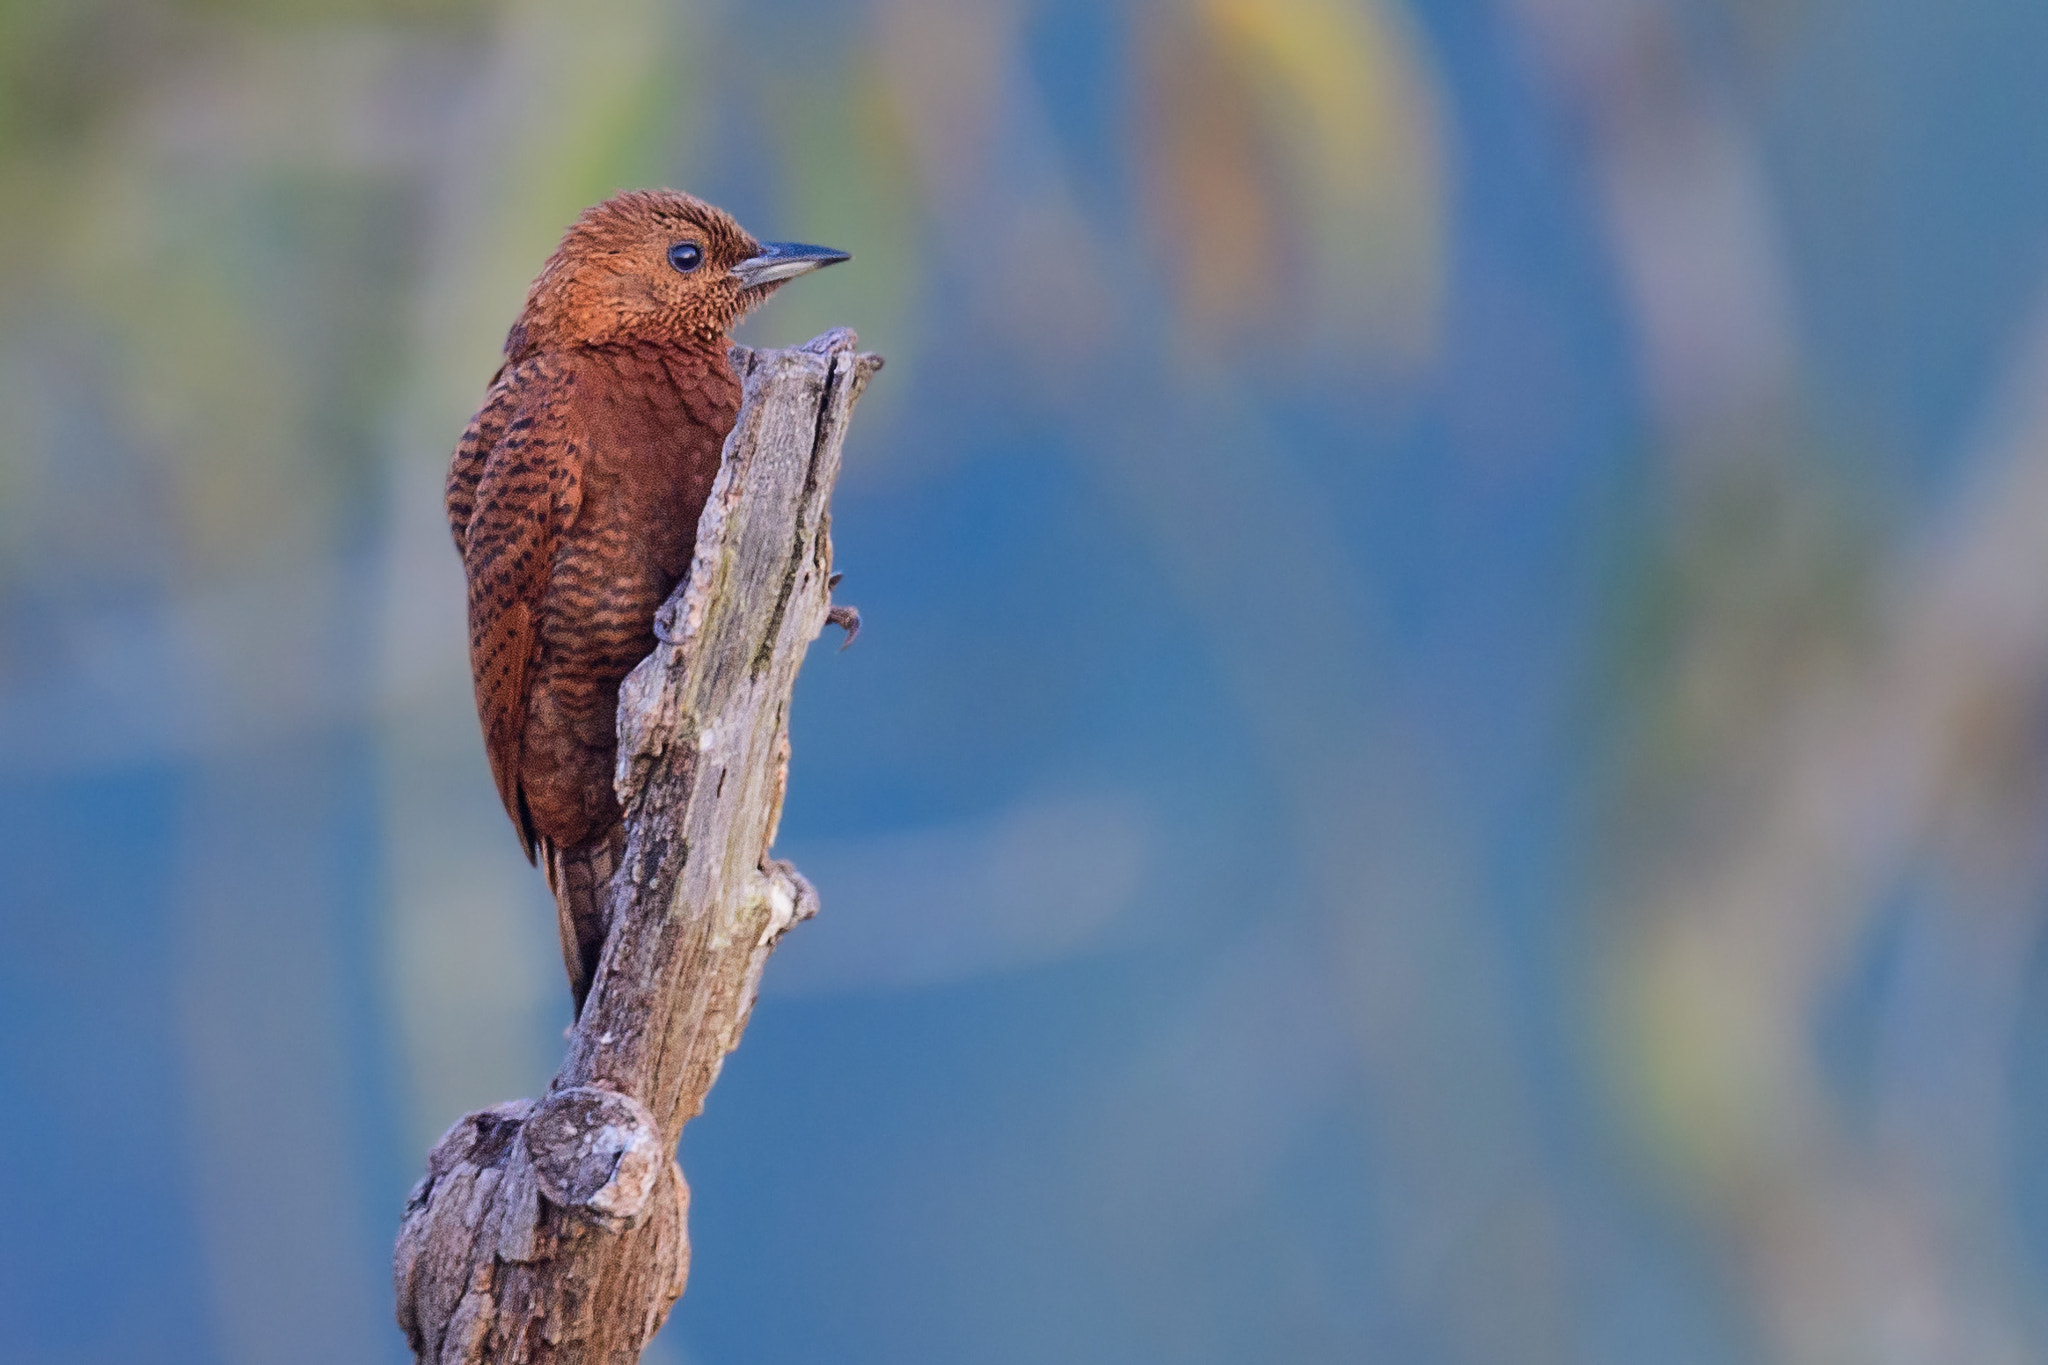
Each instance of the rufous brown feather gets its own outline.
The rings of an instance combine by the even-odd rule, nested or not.
[[[847,257],[828,249],[757,241],[719,208],[675,191],[633,191],[588,209],[573,225],[532,286],[484,402],[457,445],[445,496],[450,526],[467,573],[470,652],[475,695],[493,779],[529,859],[539,859],[556,898],[565,964],[579,1013],[597,969],[607,927],[606,888],[624,845],[612,782],[619,685],[654,645],[653,616],[689,566],[698,520],[740,405],[740,386],[727,357],[731,326],[788,278]]]

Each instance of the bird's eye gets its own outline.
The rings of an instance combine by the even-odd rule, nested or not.
[[[668,261],[678,272],[687,273],[695,271],[702,264],[703,254],[701,247],[693,242],[681,242],[670,247],[668,253]]]

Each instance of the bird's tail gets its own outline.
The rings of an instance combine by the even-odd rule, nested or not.
[[[576,1014],[580,1014],[597,969],[609,922],[609,881],[624,852],[624,825],[616,824],[588,841],[564,848],[543,837],[537,841],[546,878],[557,904],[560,940]]]

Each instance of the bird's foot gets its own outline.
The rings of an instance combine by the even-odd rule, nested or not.
[[[834,605],[828,611],[827,624],[839,626],[845,631],[845,639],[840,647],[842,651],[851,646],[861,629],[861,617],[857,608],[846,605]]]

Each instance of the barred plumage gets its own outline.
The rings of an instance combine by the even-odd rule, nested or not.
[[[611,786],[620,681],[653,647],[652,618],[690,563],[698,520],[740,405],[740,387],[727,358],[727,332],[743,313],[794,273],[845,257],[821,249],[759,243],[717,208],[678,193],[639,191],[586,210],[536,280],[484,402],[456,448],[447,485],[446,512],[468,576],[471,670],[492,774],[529,859],[539,858],[557,898],[564,957],[579,1012],[605,939],[604,888],[621,849],[620,814]]]

